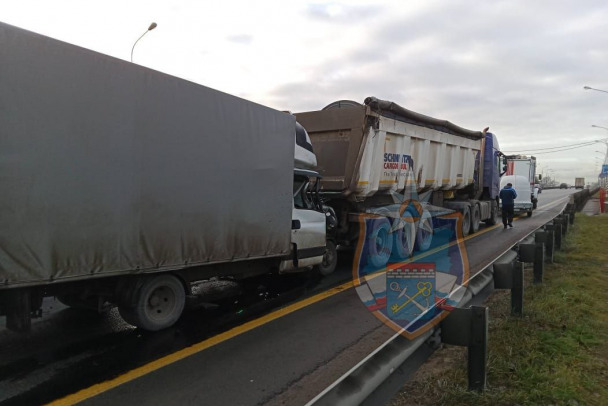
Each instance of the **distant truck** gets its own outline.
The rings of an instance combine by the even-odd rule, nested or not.
[[[528,193],[529,185],[527,177],[519,175],[505,175],[501,177],[501,188],[505,187],[509,183],[511,183],[513,188],[518,195],[514,201],[514,212],[517,214],[525,212],[529,218],[533,215],[533,210],[536,206],[532,199],[532,195]]]
[[[314,185],[316,159],[304,128],[298,125],[294,116],[143,67],[0,23],[0,129],[0,162],[2,173],[0,180],[0,315],[5,315],[8,329],[27,331],[45,296],[54,296],[67,305],[99,308],[108,303],[116,306],[127,323],[152,331],[171,326],[180,316],[186,303],[197,302],[191,284],[212,278],[229,278],[236,281],[261,274],[301,271],[316,266],[328,274],[335,266],[335,246],[327,230],[332,214],[330,209],[322,206]]]
[[[336,213],[338,220],[336,239],[340,245],[351,246],[357,241],[357,224],[350,220],[352,214],[366,213],[381,214],[394,203],[393,193],[402,194],[407,198],[417,198],[407,194],[412,188],[416,195],[426,195],[429,204],[457,211],[462,214],[461,234],[465,236],[478,230],[481,221],[491,224],[497,223],[500,165],[498,140],[491,132],[466,130],[447,121],[426,116],[406,109],[392,102],[369,97],[362,104],[347,100],[337,101],[318,111],[295,113],[297,119],[308,131],[317,156],[323,196]],[[370,236],[385,254],[384,259],[397,252],[401,258],[410,255],[415,247],[425,249],[432,238],[431,215],[423,202],[424,209],[417,229],[413,231],[415,242],[405,240],[409,232],[375,233]],[[396,220],[378,219],[377,229],[390,230]]]
[[[574,179],[576,180],[575,181],[574,186],[577,189],[583,189],[585,186],[585,179],[582,177],[578,177]]]
[[[532,210],[537,209],[538,197],[538,193],[539,189],[535,186],[540,177],[540,175],[537,180],[536,171],[536,159],[534,156],[518,155],[503,156],[506,161],[506,172],[503,176],[523,176],[526,180],[528,185],[527,189],[523,187],[523,183],[519,186],[520,190],[517,190],[519,196],[523,192],[527,194],[529,193],[529,201],[531,202],[531,209],[528,213],[528,217],[532,215]],[[524,199],[524,196],[520,196],[520,199]],[[525,197],[526,202],[528,201],[528,197]],[[520,184],[520,180],[516,181]]]

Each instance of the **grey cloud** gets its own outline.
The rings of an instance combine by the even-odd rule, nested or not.
[[[238,35],[234,35],[227,38],[230,42],[232,42],[240,44],[247,45],[251,44],[253,40],[253,36],[245,34],[240,34]]]
[[[371,18],[381,11],[380,6],[373,5],[371,6],[352,6],[340,3],[333,2],[329,3],[319,3],[307,5],[306,14],[310,19],[338,23],[346,23],[353,24]]]
[[[451,1],[442,3],[441,8],[428,9],[397,18],[384,18],[377,24],[365,25],[366,33],[350,51],[339,53],[316,64],[306,82],[283,83],[272,90],[273,103],[294,111],[317,110],[338,99],[350,99],[361,102],[368,95],[390,100],[420,113],[451,121],[466,128],[479,129],[489,126],[499,137],[501,145],[507,151],[567,144],[578,139],[598,139],[608,135],[605,131],[591,128],[591,124],[608,126],[608,95],[581,89],[585,85],[608,90],[608,52],[605,45],[608,39],[608,6],[599,1],[585,2],[585,8],[576,2],[478,2]],[[539,166],[550,165],[566,176],[566,169],[558,164],[565,158],[577,157],[580,167],[584,166],[589,158],[589,151],[582,149],[560,154],[538,154]],[[331,19],[324,7],[314,10],[318,19]],[[363,17],[353,25],[363,27]]]

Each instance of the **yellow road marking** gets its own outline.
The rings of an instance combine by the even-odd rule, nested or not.
[[[353,287],[353,281],[349,281],[329,290],[310,297],[238,326],[205,340],[165,356],[129,371],[110,380],[99,383],[49,403],[48,406],[57,406],[72,405],[90,398],[126,383],[188,357],[242,334],[332,296]],[[480,236],[501,225],[497,224],[461,239],[436,248],[417,257],[420,258],[431,254],[448,246]],[[557,205],[564,199],[536,208],[539,209]]]
[[[198,343],[180,350],[174,353],[165,356],[127,372],[113,379],[99,383],[70,395],[47,404],[52,406],[67,405],[72,405],[92,397],[147,374],[173,363],[200,352],[222,342],[230,339],[284,316],[348,289],[352,286],[352,281],[348,282],[321,293],[285,307],[236,327]]]

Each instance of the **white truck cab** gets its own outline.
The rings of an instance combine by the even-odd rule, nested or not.
[[[282,261],[279,271],[282,273],[294,271],[304,268],[316,266],[322,274],[328,274],[334,271],[337,261],[336,244],[329,238],[328,227],[336,216],[331,209],[323,205],[319,195],[319,173],[313,170],[316,166],[317,162],[308,133],[300,124],[296,122],[296,139],[294,155],[295,162],[293,192],[292,228],[291,233],[292,254],[289,259]]]

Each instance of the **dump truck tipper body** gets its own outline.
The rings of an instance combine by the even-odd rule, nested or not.
[[[138,298],[131,295],[140,282],[129,284],[115,277],[167,273],[186,286],[192,280],[220,276],[245,276],[268,271],[268,267],[283,270],[318,264],[324,253],[326,218],[319,205],[308,204],[302,217],[294,203],[294,160],[296,125],[294,116],[178,78],[53,39],[0,23],[0,129],[0,248],[0,314],[21,311],[12,305],[14,297],[23,302],[54,290],[63,296],[92,291],[90,280],[114,281],[103,289],[128,312]],[[304,183],[311,172],[305,167],[295,175]],[[300,134],[306,142],[305,130]]]
[[[338,101],[319,111],[296,113],[297,120],[308,130],[317,156],[319,172],[323,175],[322,186],[328,202],[336,211],[340,220],[341,242],[347,245],[357,232],[347,225],[348,214],[375,211],[393,203],[392,194],[412,189],[419,195],[430,196],[429,202],[434,205],[460,211],[463,215],[462,231],[464,235],[477,230],[480,221],[486,221],[493,225],[497,220],[500,164],[498,141],[492,133],[464,129],[447,121],[435,119],[406,109],[394,103],[370,97],[362,104],[351,101]]]

